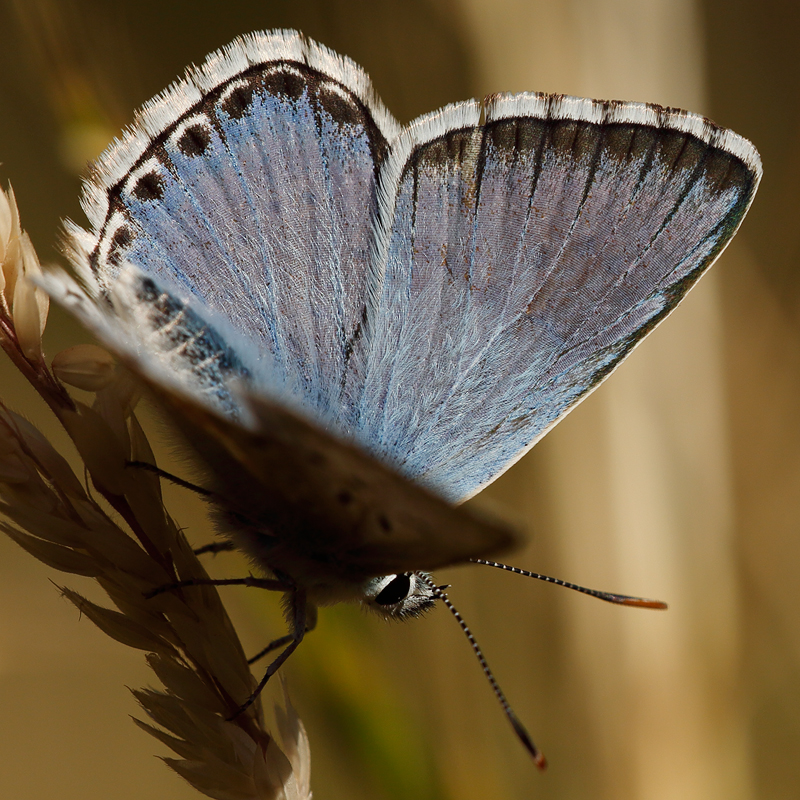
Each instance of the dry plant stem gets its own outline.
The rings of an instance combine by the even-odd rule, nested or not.
[[[148,660],[166,690],[140,690],[133,693],[155,725],[136,720],[137,724],[172,749],[179,757],[164,760],[201,792],[219,800],[306,800],[310,797],[308,744],[305,733],[289,704],[276,712],[282,733],[284,752],[265,728],[260,702],[252,702],[256,685],[243,650],[214,585],[163,505],[158,475],[125,467],[131,461],[155,464],[152,451],[133,411],[139,393],[127,373],[115,371],[98,347],[88,346],[60,354],[51,372],[40,348],[48,304],[28,278],[40,268],[31,244],[21,230],[12,195],[0,192],[0,345],[55,414],[74,443],[94,486],[113,513],[97,502],[63,458],[33,426],[0,402],[0,529],[38,559],[63,572],[95,577],[117,609],[99,607],[66,587],[61,592],[107,634],[126,645],[149,652]],[[76,376],[96,393],[91,407],[72,398],[60,379]],[[189,584],[192,588],[158,593],[158,587]]]
[[[5,352],[20,372],[34,387],[57,416],[61,410],[74,410],[74,402],[67,392],[47,368],[45,363],[30,360],[20,351],[14,330],[5,314],[0,310],[0,344]]]

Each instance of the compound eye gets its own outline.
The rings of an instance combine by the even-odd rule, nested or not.
[[[411,587],[411,574],[403,574],[401,575],[396,575],[382,590],[375,598],[374,602],[379,605],[394,605],[403,601],[408,597]]]

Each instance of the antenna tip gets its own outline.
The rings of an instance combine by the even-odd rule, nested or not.
[[[527,731],[521,723],[511,711],[507,708],[507,713],[517,736],[532,757],[537,767],[541,770],[545,770],[547,766],[546,759],[540,750],[536,747]]]
[[[662,601],[652,600],[642,598],[626,598],[625,602],[621,604],[636,607],[643,608],[664,610],[668,608],[668,604]]]

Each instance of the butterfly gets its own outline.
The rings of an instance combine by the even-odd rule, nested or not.
[[[749,141],[693,113],[650,105],[539,94],[497,95],[450,105],[401,127],[384,108],[361,67],[293,31],[272,31],[239,38],[145,105],[128,131],[103,154],[84,186],[83,205],[91,228],[68,224],[69,251],[81,285],[62,275],[46,278],[47,289],[144,380],[172,415],[205,467],[221,533],[268,575],[261,583],[289,594],[292,632],[278,667],[312,624],[316,605],[356,599],[393,617],[415,615],[445,596],[428,571],[508,550],[519,537],[505,525],[457,507],[511,466],[611,373],[641,340],[672,311],[735,234],[753,199],[762,172],[758,153]]]

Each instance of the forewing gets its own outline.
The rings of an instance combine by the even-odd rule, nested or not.
[[[365,388],[360,407],[361,434],[404,473],[458,500],[468,497],[508,467],[612,371],[629,352],[675,306],[733,236],[754,195],[760,175],[759,156],[749,142],[695,115],[637,104],[606,103],[555,96],[523,95],[493,99],[481,126],[477,103],[452,107],[413,124],[392,151],[380,179],[386,202],[382,209],[371,290],[379,297],[377,313],[370,319]]]
[[[364,295],[372,217],[376,204],[376,171],[396,125],[374,96],[367,76],[359,67],[290,31],[245,36],[209,58],[206,64],[147,105],[124,140],[106,153],[86,187],[85,206],[95,229],[90,236],[75,235],[75,250],[88,258],[98,293],[111,292],[123,263],[131,263],[184,299],[194,298],[224,318],[251,342],[252,360],[270,359],[274,380],[287,384],[311,408],[323,413],[348,407],[347,363],[358,341],[365,310]]]

